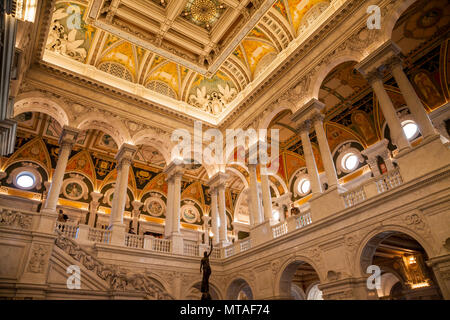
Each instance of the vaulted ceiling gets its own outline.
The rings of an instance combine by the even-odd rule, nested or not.
[[[152,90],[146,97],[150,100],[163,97],[168,104],[181,101],[209,115],[219,116],[247,85],[260,75],[289,44],[295,38],[304,31],[310,20],[328,7],[328,0],[143,0],[102,0],[62,1],[55,2],[47,39],[44,60],[76,71],[85,70],[89,76],[99,71],[122,79],[144,90]],[[105,82],[115,82],[106,76],[97,77]]]

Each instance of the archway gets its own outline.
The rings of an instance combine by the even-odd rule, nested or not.
[[[185,293],[184,299],[189,300],[201,300],[202,293],[201,292],[201,282],[196,283],[190,287],[186,294]],[[215,286],[210,283],[209,285],[209,289],[212,301],[213,300],[221,300],[221,297],[219,291]]]
[[[307,262],[302,260],[298,260],[288,264],[284,269],[279,280],[279,296],[284,299],[303,300],[308,299],[311,288],[320,283],[319,275],[313,266]],[[315,295],[310,296],[314,298],[321,296],[321,294],[316,293]],[[302,291],[302,295],[298,293]]]
[[[424,300],[438,300],[442,299],[442,294],[432,269],[427,266],[426,261],[429,259],[427,253],[421,244],[411,236],[405,233],[396,231],[386,231],[373,236],[363,247],[360,258],[360,262],[361,272],[371,275],[375,274],[373,270],[380,269],[380,277],[376,292],[379,299]],[[374,284],[377,285],[376,279]]]
[[[232,300],[252,300],[254,299],[253,294],[253,292],[248,282],[241,278],[240,278],[233,280],[229,286],[227,292],[227,299]]]

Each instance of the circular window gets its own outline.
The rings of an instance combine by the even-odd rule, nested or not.
[[[23,189],[31,189],[35,184],[36,180],[35,175],[30,172],[26,171],[17,175],[16,180],[16,185]]]
[[[359,161],[359,160],[358,156],[353,153],[348,153],[342,158],[341,163],[342,167],[346,170],[348,171],[352,171],[356,169],[358,165]]]
[[[304,179],[301,180],[298,185],[298,190],[301,194],[305,195],[305,194],[309,193],[311,186],[309,179],[304,178]]]
[[[409,140],[413,139],[418,135],[419,131],[417,124],[413,121],[409,120],[402,122],[402,127],[406,137]]]
[[[280,216],[280,212],[278,210],[274,209],[272,212],[272,216],[274,220],[279,220]]]

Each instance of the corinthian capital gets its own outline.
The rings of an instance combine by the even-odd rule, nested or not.
[[[307,119],[309,120],[303,120],[305,121],[301,122],[298,128],[299,131],[301,132],[305,132],[305,130],[308,134],[311,128],[311,120]]]
[[[313,114],[310,119],[311,120],[314,125],[316,122],[323,123],[324,117],[324,115],[320,113],[316,112],[318,113]]]
[[[370,72],[365,76],[366,79],[369,83],[371,86],[374,82],[378,81],[382,81],[383,79],[383,73],[378,70],[374,70]]]

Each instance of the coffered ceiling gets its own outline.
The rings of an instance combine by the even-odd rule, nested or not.
[[[258,1],[242,0],[166,0],[162,1],[134,0],[94,0],[89,2],[89,6],[86,16],[86,22],[113,35],[126,39],[132,43],[199,73],[208,76],[214,75],[236,46],[256,24],[269,8],[274,4],[275,0],[262,0]]]
[[[95,0],[65,1],[57,0],[53,6],[43,59],[46,62],[142,97],[152,102],[212,124],[217,124],[246,96],[246,92],[263,80],[269,69],[281,64],[286,54],[279,54],[289,49],[289,44],[303,33],[307,27],[329,7],[330,0],[139,0]]]

